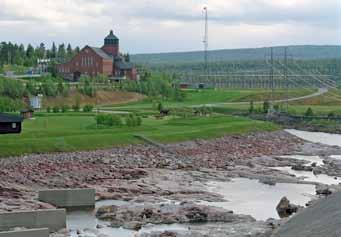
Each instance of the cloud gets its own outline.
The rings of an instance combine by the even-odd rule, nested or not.
[[[8,40],[26,43],[53,42],[68,42],[82,46],[86,44],[99,45],[110,28],[114,28],[121,40],[122,47],[127,51],[136,52],[187,50],[201,49],[202,45],[203,25],[203,16],[202,9],[204,5],[208,5],[210,22],[210,48],[254,47],[260,45],[279,44],[283,43],[294,44],[307,42],[316,44],[341,43],[341,36],[340,32],[341,20],[339,12],[341,8],[341,0],[123,0],[0,0],[0,40]],[[319,32],[319,36],[313,36],[311,32]]]

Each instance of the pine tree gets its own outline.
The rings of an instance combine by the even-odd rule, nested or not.
[[[73,57],[73,51],[71,46],[70,43],[67,45],[67,58],[70,59]]]
[[[51,59],[52,58],[56,58],[57,54],[57,49],[55,43],[53,42],[50,54]]]

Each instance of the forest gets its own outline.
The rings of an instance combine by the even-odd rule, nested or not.
[[[57,62],[63,62],[71,58],[80,51],[80,48],[77,46],[73,48],[70,43],[66,44],[63,43],[58,45],[54,43],[52,44],[51,48],[47,48],[44,43],[40,43],[40,45],[34,48],[30,43],[26,47],[22,44],[18,44],[10,42],[0,42],[0,69],[4,64],[13,65],[31,67],[37,65],[37,59],[51,59]]]

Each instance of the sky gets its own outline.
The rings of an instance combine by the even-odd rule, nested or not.
[[[341,45],[341,0],[0,0],[0,41],[10,41],[18,43],[38,45],[42,41],[48,46],[53,42],[60,43],[70,43],[81,47],[88,45],[101,47],[103,43],[103,39],[108,33],[111,28],[120,39],[121,51],[133,54],[138,53],[148,53],[203,50],[204,20],[203,7],[207,5],[209,17],[209,49],[247,48],[284,45]]]

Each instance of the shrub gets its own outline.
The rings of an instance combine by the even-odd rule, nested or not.
[[[159,101],[157,108],[160,113],[163,109],[163,104],[160,102]]]
[[[75,112],[79,112],[80,111],[80,107],[79,104],[76,104],[72,106],[72,110]]]
[[[61,108],[61,112],[63,112],[64,113],[69,111],[70,109],[71,108],[67,105],[63,105]]]
[[[83,112],[92,112],[94,107],[93,105],[85,105],[83,108]]]
[[[332,118],[336,117],[336,114],[333,112],[329,112],[327,116],[329,117],[327,118]]]
[[[58,113],[60,110],[61,109],[57,106],[54,106],[52,110],[53,110],[54,113]]]
[[[49,105],[46,109],[47,113],[51,113],[51,107]]]
[[[113,126],[121,126],[123,125],[121,117],[120,117],[116,115],[104,114],[100,114],[95,117],[96,122],[98,125]]]
[[[268,112],[270,108],[270,102],[268,101],[264,101],[263,106],[263,113],[268,113]]]
[[[314,115],[313,111],[311,107],[309,107],[305,113],[305,116],[310,117],[314,116]]]
[[[129,114],[126,118],[126,124],[128,127],[132,127],[141,126],[142,124],[142,118],[133,114]]]
[[[250,101],[249,112],[251,115],[254,111],[254,102],[252,101]]]

